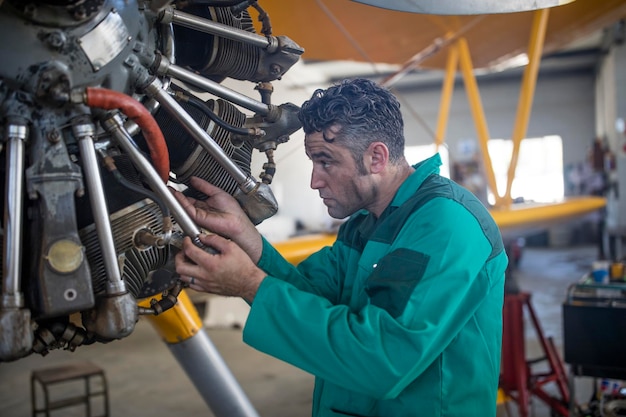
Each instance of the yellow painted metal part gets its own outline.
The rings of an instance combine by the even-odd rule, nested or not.
[[[336,234],[329,234],[321,233],[319,234],[314,234],[301,236],[292,238],[286,241],[273,243],[273,245],[277,250],[286,260],[295,265],[299,263],[311,254],[326,246],[332,246],[336,239]]]
[[[509,398],[503,390],[499,388],[498,391],[496,404],[499,405],[506,403],[510,398]]]
[[[512,201],[511,193],[512,185],[515,175],[521,142],[525,137],[530,116],[537,78],[542,55],[543,47],[550,10],[548,9],[536,10],[533,21],[528,50],[528,56],[529,62],[524,71],[518,104],[517,113],[512,136],[513,146],[512,154],[507,175],[507,184],[504,198],[504,205],[510,205]]]
[[[534,227],[545,226],[572,219],[596,211],[606,206],[606,199],[601,197],[589,196],[581,196],[579,197],[570,197],[559,202],[549,203],[531,203],[513,204],[510,208],[494,209],[489,211],[501,230],[505,231],[511,229],[521,229]]]
[[[457,45],[454,45],[449,49],[444,80],[442,87],[442,92],[440,104],[437,128],[435,142],[437,149],[444,143],[452,96],[456,71],[458,67],[458,60],[459,54]]]
[[[512,202],[511,193],[521,142],[524,138],[527,130],[542,53],[549,13],[549,8],[535,11],[528,49],[529,63],[525,68],[518,103],[517,113],[512,137],[513,147],[511,159],[508,171],[507,186],[504,196],[499,195],[496,182],[495,174],[488,148],[488,143],[490,136],[480,96],[467,40],[463,38],[459,38],[455,45],[450,48],[444,81],[435,143],[438,147],[443,143],[444,139],[452,91],[452,80],[455,62],[458,59],[477,133],[483,164],[483,168],[487,183],[495,198],[494,206],[498,208],[510,206]]]
[[[503,233],[513,231],[520,234],[524,234],[524,230],[533,231],[540,227],[544,227],[585,215],[605,207],[606,201],[603,197],[587,196],[571,197],[555,203],[529,203],[515,204],[509,208],[491,209],[490,213]],[[290,239],[272,244],[280,254],[292,264],[296,265],[311,254],[326,246],[332,245],[336,239],[336,234],[313,234]]]
[[[172,344],[182,342],[194,336],[202,327],[202,321],[194,305],[186,292],[182,291],[178,297],[178,301],[174,307],[157,316],[145,316],[151,323],[158,333],[166,343]],[[150,308],[150,299],[144,299],[139,302],[139,306]]]
[[[479,145],[483,161],[483,165],[488,186],[493,192],[496,197],[496,205],[499,204],[495,174],[488,150],[488,141],[490,137],[484,112],[472,63],[468,44],[465,38],[458,39],[458,45],[460,57],[460,65],[466,89],[470,107],[477,131]]]

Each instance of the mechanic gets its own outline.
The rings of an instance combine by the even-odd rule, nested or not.
[[[398,100],[388,90],[367,79],[346,80],[325,90],[317,90],[298,112],[305,134],[305,150],[313,165],[310,187],[317,190],[333,219],[350,218],[340,226],[335,244],[317,251],[296,267],[287,262],[259,233],[230,195],[196,177],[191,185],[209,196],[206,201],[194,201],[175,191],[176,198],[199,225],[214,233],[199,237],[205,245],[215,248],[220,254],[209,254],[185,238],[183,249],[176,257],[176,270],[193,290],[244,298],[251,306],[242,337],[248,345],[316,375],[312,416],[467,416],[484,417],[495,416],[501,349],[504,272],[508,261],[499,231],[485,206],[471,193],[438,173],[441,160],[437,154],[411,167],[404,157],[404,127]]]

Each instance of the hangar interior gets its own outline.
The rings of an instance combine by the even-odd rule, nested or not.
[[[565,353],[565,328],[578,333],[578,323],[564,323],[563,310],[573,285],[589,277],[596,261],[605,260],[618,264],[625,260],[621,242],[626,228],[626,190],[626,116],[626,23],[626,2],[612,2],[617,4],[607,24],[544,55],[540,61],[528,124],[520,155],[512,196],[515,202],[550,203],[568,197],[600,192],[607,202],[606,208],[510,236],[516,252],[513,275],[522,292],[531,296],[529,305],[540,321],[538,327],[524,307],[523,342],[527,363],[511,365],[524,368],[529,385],[508,396],[502,391],[498,404],[498,416],[560,416],[564,409],[572,416],[626,416],[626,383],[622,379],[623,369],[603,365],[601,370],[581,367],[577,376],[563,357],[578,357],[579,351]],[[189,377],[193,373],[178,352],[173,355],[158,330],[142,315],[132,334],[118,340],[78,347],[74,352],[61,349],[0,363],[0,416],[15,417],[34,415],[32,375],[39,370],[89,361],[103,370],[107,380],[108,410],[96,394],[90,403],[95,415],[106,412],[112,416],[204,415],[222,417],[226,415],[211,409],[203,390]],[[248,306],[239,299],[212,296],[187,290],[218,359],[223,358],[227,375],[230,371],[254,410],[249,416],[310,416],[313,376],[244,345],[241,339]],[[302,130],[298,130],[274,152],[276,168],[271,188],[278,204],[278,212],[257,226],[269,241],[282,242],[298,236],[336,231],[338,223],[329,217],[315,190],[309,189],[310,163],[304,152]],[[475,74],[490,135],[490,151],[499,186],[506,187],[508,162],[525,66],[519,65],[504,69],[476,70]],[[443,172],[475,192],[487,205],[493,203],[482,166],[475,122],[465,83],[460,74],[455,77],[444,144],[439,150],[444,160]],[[442,93],[443,71],[424,68],[409,72],[392,86],[401,101],[405,122],[407,158],[414,163],[433,153]],[[344,78],[363,77],[378,81],[399,70],[399,65],[307,60],[306,49],[302,59],[273,83],[272,103],[302,103],[314,92]],[[624,334],[624,318],[616,315],[605,321],[600,316],[597,328],[609,338],[589,342],[593,351],[595,344],[614,346],[603,351],[613,355]],[[608,298],[624,296],[624,272],[598,291]],[[254,84],[226,78],[220,84],[242,94],[254,96]],[[261,153],[253,153],[251,173],[262,172],[267,161]],[[83,402],[57,412],[64,416],[86,415]],[[553,369],[545,343],[555,344],[556,360],[566,373]],[[50,395],[81,391],[83,380],[77,385],[62,385]],[[528,395],[527,409],[522,410],[514,397],[522,391]],[[594,168],[602,169],[604,184],[597,185]],[[600,168],[593,157],[601,146]],[[587,414],[569,408],[578,403]],[[614,395],[603,397],[608,384]],[[563,388],[573,401],[563,401]],[[281,25],[275,23],[277,35]],[[97,382],[93,390],[103,387]]]

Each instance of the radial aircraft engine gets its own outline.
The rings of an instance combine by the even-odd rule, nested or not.
[[[3,212],[0,317],[0,361],[11,361],[35,353],[44,355],[54,348],[75,349],[81,345],[110,342],[131,335],[141,314],[159,315],[173,306],[184,287],[174,272],[173,258],[186,235],[200,246],[200,230],[173,197],[168,187],[174,187],[195,198],[207,198],[188,184],[195,175],[234,195],[255,225],[277,212],[277,204],[269,185],[275,172],[274,150],[300,127],[296,105],[271,103],[272,85],[299,59],[304,50],[287,37],[272,35],[269,17],[256,0],[164,1],[106,0],[0,0],[0,132]],[[255,99],[225,86],[227,78],[252,83]],[[268,158],[257,180],[250,172],[253,150]],[[140,307],[137,301],[151,297],[150,306]],[[259,17],[258,31],[251,16]]]

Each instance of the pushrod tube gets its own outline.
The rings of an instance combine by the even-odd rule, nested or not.
[[[218,83],[198,75],[193,72],[176,65],[168,65],[164,75],[172,77],[193,85],[210,93],[239,105],[260,115],[267,116],[271,114],[271,106],[246,96],[221,85]]]
[[[20,292],[21,274],[22,236],[21,232],[23,219],[22,215],[23,205],[24,171],[24,155],[25,143],[28,133],[26,121],[21,119],[17,122],[9,120],[6,127],[7,147],[7,166],[5,194],[3,271],[2,284],[2,297],[0,301],[0,361],[14,360],[27,355],[31,352],[33,344],[33,334],[31,324],[31,314],[29,309],[24,307],[24,295]]]
[[[256,187],[256,181],[244,172],[225,154],[223,150],[207,132],[199,126],[195,120],[183,109],[177,101],[161,88],[159,80],[155,79],[145,89],[146,93],[158,101],[162,107],[168,111],[207,152],[216,159],[219,164],[226,170],[239,185],[243,192],[248,193]]]
[[[143,175],[153,190],[164,202],[170,209],[172,215],[183,231],[185,235],[192,237],[196,243],[199,239],[200,229],[187,214],[162,181],[157,173],[150,163],[133,144],[132,139],[124,127],[124,123],[119,114],[115,114],[101,122],[103,126],[113,137],[126,154],[128,154],[136,167]]]
[[[4,238],[3,271],[1,307],[8,308],[21,308],[24,304],[23,295],[20,291],[21,260],[22,252],[23,197],[24,181],[24,153],[25,143],[28,133],[27,124],[16,123],[7,125],[8,144],[7,149],[7,171],[5,187]]]
[[[73,124],[73,133],[78,138],[80,154],[85,162],[83,165],[89,191],[89,196],[99,241],[102,253],[103,262],[105,267],[108,283],[106,287],[107,294],[120,294],[126,292],[126,287],[121,275],[120,268],[117,259],[112,230],[101,178],[100,172],[98,168],[98,162],[94,146],[93,136],[95,135],[95,126],[90,123]]]
[[[202,32],[212,34],[221,37],[248,44],[265,49],[272,53],[277,50],[278,44],[273,37],[266,37],[242,30],[234,28],[230,26],[216,22],[174,9],[170,7],[166,11],[162,21],[168,23],[170,21],[175,24]]]

